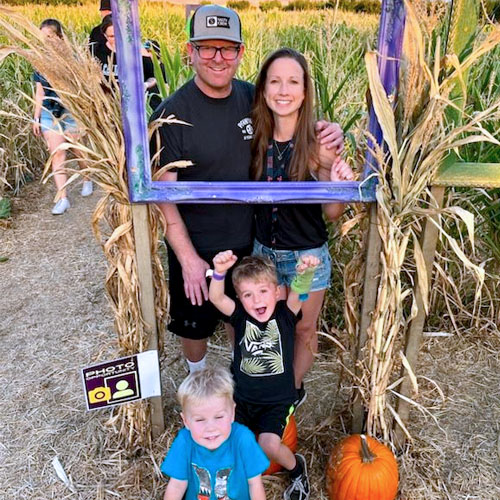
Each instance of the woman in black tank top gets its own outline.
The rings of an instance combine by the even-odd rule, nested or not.
[[[256,180],[275,182],[302,181],[336,181],[353,179],[352,170],[340,157],[335,150],[329,150],[318,144],[315,132],[313,110],[313,86],[305,57],[295,50],[284,48],[271,54],[264,63],[257,80],[252,118],[254,133],[252,145],[252,177]],[[304,253],[318,256],[322,262],[316,271],[311,291],[302,308],[303,316],[296,328],[294,368],[299,405],[305,398],[302,379],[312,364],[317,347],[317,323],[326,290],[330,282],[331,262],[328,250],[328,235],[323,215],[330,221],[336,220],[343,212],[344,204],[333,203],[329,204],[261,205],[256,206],[256,238],[253,253],[266,255],[272,259],[277,267],[283,298],[287,295],[297,262]]]

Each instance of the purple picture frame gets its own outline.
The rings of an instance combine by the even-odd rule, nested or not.
[[[377,162],[368,148],[362,181],[356,182],[294,182],[282,183],[260,182],[168,182],[152,181],[150,160],[141,53],[141,40],[137,0],[111,0],[116,46],[116,53],[121,94],[123,126],[125,141],[130,202],[136,203],[166,202],[177,203],[288,203],[375,202],[376,179],[372,174]],[[402,46],[405,19],[404,0],[382,0],[380,27],[378,40],[379,68],[382,82],[388,95],[395,98],[398,84],[399,62]],[[379,145],[383,143],[382,132],[372,107],[370,108],[369,131]]]

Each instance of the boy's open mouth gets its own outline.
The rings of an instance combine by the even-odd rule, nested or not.
[[[267,308],[265,307],[259,307],[261,308],[256,308],[256,311],[259,316],[263,315],[264,314],[265,314]]]

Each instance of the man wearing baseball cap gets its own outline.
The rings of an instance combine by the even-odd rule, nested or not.
[[[250,115],[254,91],[252,84],[234,78],[244,53],[240,19],[236,11],[217,5],[203,5],[195,11],[188,25],[189,39],[187,51],[196,75],[162,103],[152,117],[152,121],[172,114],[190,125],[166,124],[159,128],[159,143],[154,137],[151,143],[152,154],[160,149],[159,166],[181,159],[191,160],[195,165],[184,169],[169,170],[161,178],[167,181],[250,181],[252,126]],[[208,339],[213,333],[222,315],[208,302],[208,289],[205,275],[213,258],[220,251],[230,249],[239,257],[251,254],[253,240],[253,211],[251,205],[237,204],[164,204],[159,205],[167,222],[166,237],[168,244],[171,331],[179,336],[190,371],[204,368]],[[323,122],[318,122],[319,140],[330,147],[339,147],[344,139],[339,125]],[[226,284],[230,286],[231,280],[226,278]]]
[[[93,50],[94,46],[100,44],[106,45],[106,39],[103,34],[101,28],[100,24],[93,28],[90,34],[89,39],[89,45],[91,50]],[[101,0],[100,3],[99,11],[102,19],[111,13],[111,9],[110,0]]]

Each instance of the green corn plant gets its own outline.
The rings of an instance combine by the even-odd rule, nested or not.
[[[449,26],[447,53],[456,55],[461,62],[471,51],[473,46],[478,19],[478,14],[479,6],[477,0],[455,0]],[[457,78],[449,97],[457,108],[452,107],[448,107],[447,112],[448,119],[457,125],[460,121],[466,102],[466,97],[462,83]],[[465,83],[468,77],[468,71],[463,76]]]
[[[500,101],[500,46],[485,57],[481,64],[471,70],[468,88],[469,97],[468,110],[471,113],[484,111],[494,103]],[[479,211],[478,233],[496,262],[496,270],[500,270],[500,189],[494,189],[486,191],[482,190],[468,190],[471,205]],[[493,163],[500,163],[500,147],[485,142],[465,147],[462,153],[463,160],[470,162]],[[483,123],[483,127],[495,137],[500,137],[500,114],[495,119]]]
[[[9,199],[7,198],[0,198],[0,219],[6,219],[10,217],[11,213],[11,203]]]
[[[364,70],[363,55],[367,37],[360,34],[343,25],[337,25],[333,27],[321,27],[321,33],[310,47],[309,58],[311,65],[315,88],[317,112],[318,118],[323,118],[340,123],[351,150],[356,151],[356,134],[352,132],[364,113],[364,101],[362,91],[366,86],[366,74]],[[350,47],[347,55],[343,47]]]
[[[3,61],[0,66],[0,197],[4,192],[11,191],[17,193],[23,184],[35,176],[36,169],[42,165],[46,156],[42,141],[36,140],[31,131],[31,125],[29,121],[32,115],[32,102],[29,97],[33,92],[31,79],[32,69],[30,65],[22,59],[11,55]]]
[[[183,58],[178,47],[174,51],[170,51],[164,43],[160,43],[160,58],[157,58],[153,50],[153,60],[155,76],[162,99],[166,98],[174,92],[183,84],[193,76],[193,71]],[[163,64],[163,72],[161,66]]]

